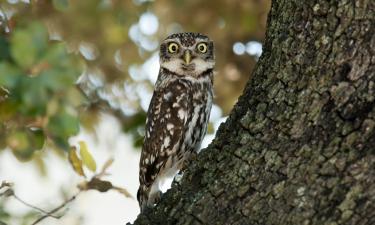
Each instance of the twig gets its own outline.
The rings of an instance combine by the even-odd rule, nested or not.
[[[12,187],[13,184],[9,182],[5,181],[2,181],[1,186],[0,184],[0,189],[1,189],[5,187],[9,187],[8,188]]]
[[[93,177],[100,178],[101,178],[106,175],[110,175],[106,172],[107,170],[110,166],[111,166],[114,161],[114,160],[115,159],[111,158],[107,160],[104,164],[100,172]]]
[[[58,219],[62,216],[58,216],[51,214],[48,212],[36,206],[32,205],[31,204],[26,202],[20,198],[14,193],[13,192],[13,197],[20,202],[25,205],[31,208],[41,212],[44,214],[54,218]]]
[[[77,193],[70,198],[68,199],[59,206],[54,209],[50,211],[46,214],[37,219],[36,221],[31,224],[32,225],[34,225],[38,223],[48,217],[53,217],[50,215],[52,215],[57,212],[61,209],[63,208],[69,203],[75,200],[77,196],[82,192],[80,191],[77,192]]]
[[[113,158],[109,158],[105,163],[99,173],[94,175],[90,180],[86,180],[78,185],[79,190],[78,192],[55,208],[50,211],[46,211],[40,208],[26,202],[17,196],[14,192],[12,188],[12,183],[4,181],[0,184],[0,189],[6,187],[7,189],[0,193],[0,197],[5,196],[3,197],[8,197],[13,196],[16,200],[25,205],[44,214],[34,221],[31,225],[35,225],[47,218],[50,217],[57,219],[60,219],[64,214],[64,213],[60,216],[56,216],[55,213],[56,213],[65,207],[71,202],[74,201],[79,194],[84,191],[91,190],[96,190],[102,192],[106,192],[109,190],[115,190],[127,197],[133,198],[129,192],[124,188],[113,186],[111,182],[99,179],[108,174],[106,171],[110,167],[114,160]]]
[[[0,197],[11,197],[13,196],[16,200],[25,205],[33,209],[49,216],[57,219],[61,217],[62,216],[59,216],[53,215],[46,211],[25,201],[16,195],[12,187],[13,185],[13,184],[6,181],[2,181],[0,188],[1,189],[5,187],[7,188],[6,190],[0,193]]]

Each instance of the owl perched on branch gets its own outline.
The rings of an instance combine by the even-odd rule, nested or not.
[[[151,207],[160,200],[160,186],[166,178],[170,178],[176,175],[183,166],[199,149],[206,131],[212,104],[213,92],[213,69],[215,64],[213,43],[207,36],[197,33],[179,33],[168,36],[160,45],[160,70],[147,115],[145,135],[141,156],[139,177],[140,185],[137,196],[142,211],[147,207]]]

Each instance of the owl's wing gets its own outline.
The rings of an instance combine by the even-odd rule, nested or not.
[[[148,112],[146,126],[145,137],[141,155],[140,168],[140,182],[149,187],[154,181],[160,170],[167,162],[169,158],[177,154],[184,137],[184,132],[188,114],[190,113],[192,106],[188,104],[191,97],[186,91],[182,85],[177,83],[164,88],[155,90],[152,98]]]

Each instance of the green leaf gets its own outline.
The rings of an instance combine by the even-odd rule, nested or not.
[[[93,172],[97,171],[96,170],[96,163],[94,159],[89,151],[87,146],[85,142],[81,141],[79,142],[80,148],[80,155],[83,163],[87,168]]]
[[[44,138],[45,140],[44,134],[42,130],[38,129],[31,130],[27,128],[23,129],[19,129],[13,130],[9,132],[6,138],[6,144],[12,149],[14,154],[19,160],[23,161],[30,160],[32,157],[34,152],[42,148],[44,144]]]
[[[10,51],[9,46],[10,48],[8,40],[5,37],[1,36],[0,37],[0,61],[5,60],[9,60],[10,58]]]
[[[6,121],[12,118],[17,112],[18,107],[17,106],[16,102],[15,102],[10,99],[6,99],[5,101],[0,101],[0,121]]]
[[[48,68],[43,71],[40,75],[44,85],[54,91],[67,90],[65,89],[74,86],[76,80],[82,72],[81,61],[73,55],[66,52],[66,46],[61,43],[54,43],[53,45],[49,46],[42,60],[48,64]]]
[[[48,132],[50,133],[54,141],[57,146],[67,150],[69,148],[68,139],[70,137],[77,134],[79,131],[79,123],[78,118],[67,113],[63,111],[64,112],[59,112],[59,113],[50,117],[47,127]]]
[[[14,66],[7,62],[0,62],[0,86],[4,86],[8,88],[12,88],[16,86],[22,74],[20,70]]]
[[[24,149],[28,147],[29,145],[27,136],[26,132],[20,131],[17,130],[10,133],[7,138],[7,144],[13,149]]]
[[[46,89],[42,85],[41,81],[39,77],[25,77],[20,81],[19,85],[16,90],[17,94],[19,94],[21,99],[22,108],[20,108],[20,112],[21,112],[25,115],[29,116],[44,115],[46,112],[46,105],[50,96]]]
[[[34,151],[32,150],[30,142],[30,138],[25,130],[14,130],[8,134],[6,141],[7,145],[13,150],[13,154],[17,157],[18,160],[23,161],[30,160],[32,157]]]
[[[29,135],[31,138],[32,147],[36,150],[39,150],[43,148],[45,140],[45,136],[43,130],[39,129],[32,129],[34,130],[29,130]]]
[[[42,24],[36,22],[32,22],[28,27],[17,29],[13,32],[11,39],[11,54],[16,63],[22,67],[22,68],[27,69],[31,67],[38,59],[46,48],[48,43],[47,44],[48,38],[47,32]]]
[[[123,128],[124,132],[128,132],[132,130],[136,130],[139,127],[143,127],[145,123],[146,119],[147,116],[145,112],[140,112],[127,119],[123,122]]]

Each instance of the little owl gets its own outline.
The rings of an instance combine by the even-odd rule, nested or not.
[[[212,103],[213,89],[214,48],[213,43],[207,36],[197,33],[179,33],[168,36],[160,45],[160,70],[147,115],[144,143],[141,155],[139,176],[140,186],[137,195],[141,211],[147,207],[151,207],[159,201],[161,193],[160,186],[166,178],[174,177],[199,149],[203,138],[206,132]]]

